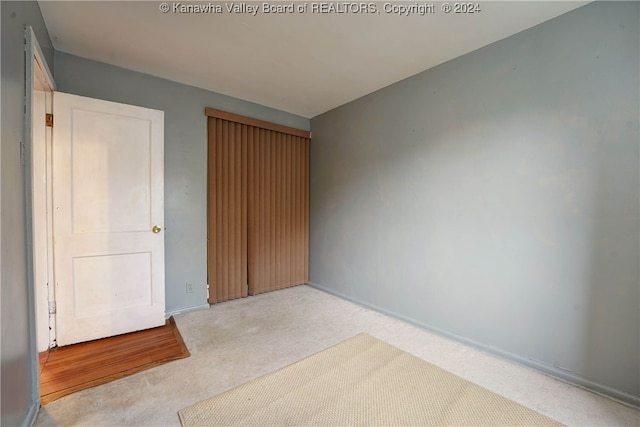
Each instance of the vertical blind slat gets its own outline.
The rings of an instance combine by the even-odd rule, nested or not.
[[[290,177],[291,163],[290,151],[291,143],[291,138],[290,134],[285,136],[283,171],[284,183],[284,199],[283,203],[284,209],[284,217],[283,221],[284,225],[284,235],[283,240],[285,247],[283,255],[284,280],[287,287],[292,285],[290,266],[291,266],[291,241],[292,237],[291,230],[291,215],[290,215],[292,203],[291,192],[291,181]]]
[[[236,217],[235,212],[235,160],[234,162],[235,146],[233,136],[233,123],[226,122],[226,126],[227,130],[225,143],[228,148],[227,160],[228,166],[227,182],[228,186],[227,191],[228,198],[226,207],[227,209],[227,218],[228,224],[227,231],[228,259],[226,264],[227,278],[225,282],[225,290],[224,294],[225,300],[232,299],[232,290],[235,279],[235,272],[233,267],[235,258],[235,221]]]
[[[207,261],[208,277],[208,281],[210,285],[208,299],[209,303],[213,303],[217,302],[217,294],[215,285],[217,282],[215,275],[216,271],[217,247],[216,243],[217,235],[216,226],[217,222],[216,201],[216,193],[217,181],[216,177],[217,169],[211,166],[217,165],[216,155],[217,151],[215,134],[216,134],[217,119],[208,119],[208,162],[207,177],[208,181],[207,196],[207,207],[209,214],[209,219],[207,222],[208,235],[207,248],[209,255]]]
[[[282,134],[274,134],[275,138],[276,155],[275,164],[276,164],[274,178],[276,187],[275,198],[275,208],[276,220],[274,226],[276,231],[275,252],[276,256],[277,256],[275,264],[275,278],[272,289],[275,289],[282,285],[282,263],[283,265],[282,246],[283,241],[282,232],[282,219],[283,207],[284,209],[282,198],[283,194],[282,187]]]
[[[248,149],[249,139],[249,130],[246,125],[242,125],[242,186],[243,190],[242,207],[242,260],[241,264],[242,272],[242,291],[241,296],[245,298],[248,294],[248,280],[249,238],[248,206],[250,198],[249,193],[250,172],[249,165],[250,157]]]
[[[222,248],[225,246],[221,244],[223,240],[222,224],[223,220],[223,166],[222,149],[223,145],[221,140],[222,134],[222,126],[223,124],[221,120],[217,120],[216,129],[217,130],[215,143],[216,143],[217,160],[216,171],[217,180],[216,187],[217,191],[216,196],[216,206],[217,216],[216,231],[217,229],[216,238],[217,252],[218,256],[215,261],[216,267],[216,296],[217,294],[216,302],[218,302],[221,297],[221,285],[223,278],[223,271],[222,266],[223,257]]]
[[[242,192],[242,150],[241,125],[234,123],[235,154],[236,168],[235,180],[236,190],[236,196],[234,214],[236,218],[236,234],[235,238],[236,242],[236,256],[234,261],[235,279],[233,283],[233,298],[238,298],[242,296],[242,280],[244,267],[242,263],[243,255],[243,242],[242,238],[243,234],[242,219],[243,214],[242,209],[242,199],[247,196]]]
[[[304,174],[303,184],[304,188],[304,221],[303,230],[307,230],[302,234],[301,238],[304,242],[303,257],[303,261],[302,263],[304,271],[304,275],[301,279],[303,284],[309,281],[309,232],[308,234],[309,226],[309,182],[310,178],[309,174],[310,154],[310,150],[309,139],[305,139],[303,143],[305,149],[304,166],[303,168]]]
[[[221,285],[221,300],[225,302],[228,298],[228,284],[231,279],[228,266],[230,261],[230,254],[232,250],[229,235],[230,222],[228,218],[232,215],[230,211],[231,187],[230,171],[231,165],[229,159],[229,154],[230,148],[228,131],[229,123],[223,121],[223,136],[222,140],[223,148],[223,208],[224,214],[222,228],[223,226],[223,245],[222,249],[223,257],[223,275]]]

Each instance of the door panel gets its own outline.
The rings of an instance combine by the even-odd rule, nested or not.
[[[163,184],[163,112],[56,92],[54,96],[53,214],[55,279],[57,295],[57,343],[63,345],[106,337],[162,325],[165,321],[164,281]],[[153,232],[154,225],[160,227],[160,233]]]
[[[151,158],[152,152],[149,123],[146,119],[108,115],[91,111],[74,111],[72,127],[72,196],[74,232],[79,233],[148,231],[152,229],[150,200],[151,192]]]
[[[77,257],[73,259],[74,291],[74,313],[78,316],[90,316],[109,313],[114,310],[125,310],[149,305],[152,301],[151,260],[151,252],[141,253],[99,256]],[[87,283],[92,283],[92,286],[81,286]]]

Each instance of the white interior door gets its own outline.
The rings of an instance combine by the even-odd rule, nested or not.
[[[164,276],[164,227],[163,185],[164,112],[56,92],[54,96],[53,160],[53,214],[54,258],[57,312],[56,321],[57,345],[64,345],[101,338],[163,325],[165,321]]]

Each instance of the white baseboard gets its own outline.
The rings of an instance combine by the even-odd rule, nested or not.
[[[418,327],[479,349],[492,354],[515,362],[531,368],[562,381],[616,401],[623,404],[637,408],[640,407],[640,397],[629,394],[589,380],[575,373],[571,373],[560,370],[555,367],[542,362],[530,359],[495,348],[451,333],[445,330],[425,324],[415,320],[352,297],[315,283],[309,281],[308,285],[311,287],[349,301],[361,306],[397,319]]]
[[[168,312],[165,313],[165,317],[168,319],[169,317],[187,313],[200,310],[209,309],[211,305],[207,304],[203,304],[197,306],[189,307],[175,310]]]
[[[39,411],[40,405],[39,399],[31,404],[28,411],[22,424],[23,427],[35,427]]]

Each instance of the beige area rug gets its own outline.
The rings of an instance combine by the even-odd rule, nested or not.
[[[518,426],[563,425],[551,419],[510,400],[465,380],[366,334],[362,334],[288,366],[179,411],[180,421],[184,427],[199,426],[343,426],[347,425],[376,426],[413,425],[417,426],[464,425],[494,426],[499,425]]]

